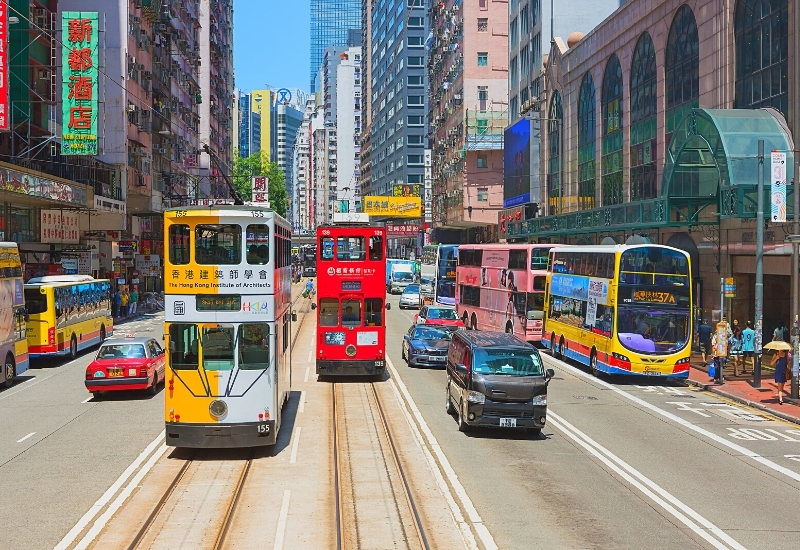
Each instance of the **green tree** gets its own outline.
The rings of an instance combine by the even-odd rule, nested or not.
[[[233,184],[240,196],[246,201],[250,200],[252,193],[252,178],[258,176],[268,176],[268,195],[271,208],[285,218],[289,205],[285,182],[285,175],[276,162],[270,162],[266,160],[266,155],[261,152],[255,153],[246,158],[240,157],[237,152],[234,159]]]

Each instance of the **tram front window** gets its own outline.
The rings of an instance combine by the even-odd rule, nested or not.
[[[195,255],[197,264],[210,265],[228,265],[241,263],[242,247],[242,231],[240,225],[223,224],[221,225],[197,225],[196,230]]]
[[[338,299],[324,298],[321,299],[319,304],[320,316],[320,326],[338,326]]]
[[[199,332],[197,326],[193,324],[176,323],[171,325],[169,331],[169,360],[171,368],[177,370],[196,370],[198,367],[198,355]]]
[[[361,302],[358,300],[346,299],[342,301],[341,309],[342,313],[342,326],[357,326],[361,324]]]
[[[383,301],[378,298],[376,299],[365,299],[365,326],[381,326],[382,324]]]
[[[204,327],[202,330],[202,338],[201,342],[203,359],[203,368],[207,371],[227,371],[233,369],[234,361],[234,327],[231,325],[216,325],[218,326]]]
[[[239,368],[242,370],[265,370],[269,368],[270,354],[270,328],[268,324],[263,323],[243,324],[239,326],[238,340]]]

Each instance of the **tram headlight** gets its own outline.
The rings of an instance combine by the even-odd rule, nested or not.
[[[209,411],[211,415],[217,418],[223,417],[227,414],[228,410],[228,406],[224,401],[220,400],[215,400],[210,403],[209,407]]]
[[[348,357],[353,357],[357,354],[357,349],[355,345],[351,344],[345,348],[345,352]]]

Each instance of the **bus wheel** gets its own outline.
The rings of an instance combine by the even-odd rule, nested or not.
[[[554,332],[553,334],[552,332],[550,342],[550,346],[551,356],[557,359],[558,359],[558,353],[556,349],[555,336]]]
[[[71,339],[70,346],[70,350],[69,354],[71,359],[73,360],[77,358],[77,340],[74,334],[73,334]]]
[[[100,342],[101,344],[105,341],[106,337],[106,333],[105,326],[103,325],[101,325],[100,334]]]
[[[513,326],[511,322],[508,322],[506,326],[505,332],[509,334],[513,334]]]
[[[561,360],[565,360],[566,359],[565,350],[566,349],[565,342],[563,336],[562,336],[560,340],[559,348],[560,352],[559,355]]]
[[[598,377],[600,373],[597,366],[597,355],[595,351],[592,351],[590,358],[590,368],[593,376]]]
[[[14,357],[9,353],[6,357],[4,367],[4,379],[2,383],[3,387],[9,388],[13,385],[13,381],[15,376],[15,364]]]
[[[471,322],[472,330],[478,330],[477,325],[477,318],[475,314],[476,313],[473,313],[471,318]]]

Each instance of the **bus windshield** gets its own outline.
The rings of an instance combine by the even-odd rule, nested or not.
[[[47,311],[47,296],[40,292],[39,288],[33,289],[25,289],[24,292],[26,308],[29,314],[39,314]]]
[[[674,353],[685,348],[689,341],[689,309],[676,310],[620,305],[618,309],[618,338],[622,345],[631,351],[651,353]]]
[[[494,375],[521,376],[543,376],[543,365],[537,352],[520,349],[483,349],[479,348],[475,350],[473,371],[476,373]]]

